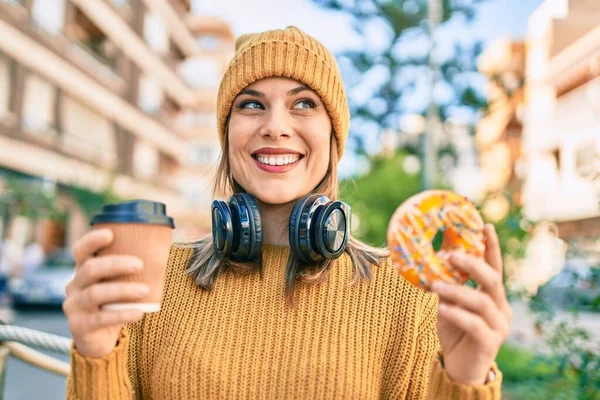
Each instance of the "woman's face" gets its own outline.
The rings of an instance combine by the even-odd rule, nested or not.
[[[242,90],[234,100],[228,125],[229,157],[230,166],[233,177],[246,191],[262,202],[269,204],[283,204],[291,202],[311,192],[323,179],[329,166],[332,125],[324,104],[316,93],[307,86],[293,79],[278,77],[273,77],[257,81]]]

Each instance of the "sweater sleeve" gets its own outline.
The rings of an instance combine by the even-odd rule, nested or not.
[[[97,358],[86,357],[80,354],[73,345],[71,349],[71,372],[67,380],[67,400],[128,400],[141,399],[141,381],[139,368],[140,364],[139,358],[141,346],[142,327],[144,319],[133,324],[128,324],[123,328],[116,347],[111,353],[103,357]]]
[[[422,380],[411,380],[408,389],[408,398],[451,400],[500,400],[502,376],[494,363],[493,370],[496,378],[490,383],[472,386],[461,384],[453,381],[447,374],[440,361],[439,352],[440,347],[437,332],[437,296],[428,296],[425,302],[424,317],[419,327],[417,343],[417,352],[414,358],[413,373],[426,378]]]

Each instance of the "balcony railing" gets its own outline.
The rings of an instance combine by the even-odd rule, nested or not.
[[[82,44],[74,42],[61,33],[52,32],[46,29],[41,25],[30,19],[26,10],[19,1],[11,0],[0,0],[0,8],[4,8],[8,16],[8,22],[14,25],[22,26],[33,39],[58,54],[95,78],[105,86],[118,93],[123,93],[126,87],[126,83],[109,63],[88,49]]]
[[[102,74],[102,80],[113,81],[120,81],[123,86],[125,84],[118,75],[114,67],[109,65],[106,61],[82,44],[73,42],[69,42],[67,49],[67,52],[71,59],[75,59],[88,66],[101,76]]]
[[[86,136],[76,135],[74,134],[64,133],[60,135],[60,148],[64,151],[71,154],[94,163],[108,169],[114,169],[118,165],[118,161],[116,151],[99,145],[98,141],[91,140]]]
[[[107,147],[97,140],[92,140],[88,137],[59,131],[54,127],[45,122],[26,117],[22,122],[22,133],[33,140],[36,144],[41,144],[45,147],[70,155],[80,160],[111,170],[117,167],[118,161],[116,151]]]

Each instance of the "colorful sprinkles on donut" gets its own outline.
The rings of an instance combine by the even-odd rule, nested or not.
[[[455,270],[448,261],[436,254],[432,244],[433,239],[439,231],[443,234],[443,242],[440,251],[449,251],[460,250],[483,258],[485,249],[483,234],[484,223],[475,206],[465,197],[450,191],[430,190],[415,195],[398,207],[390,221],[387,234],[387,241],[391,254],[391,260],[402,276],[415,286],[428,291],[433,281],[441,280],[463,284],[468,280],[468,276],[461,271]]]

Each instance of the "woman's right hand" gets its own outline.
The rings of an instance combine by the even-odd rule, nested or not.
[[[136,310],[123,310],[117,311],[101,310],[101,305],[109,303],[134,302],[146,295],[149,290],[146,284],[131,282],[106,281],[116,277],[141,271],[144,266],[140,258],[125,255],[93,256],[97,252],[111,243],[113,239],[113,232],[107,229],[100,229],[90,231],[75,243],[72,248],[73,253],[76,263],[75,273],[73,278],[66,288],[66,297],[63,303],[63,310],[67,318],[75,347],[81,355],[89,357],[102,357],[112,352],[116,346],[123,324],[140,320],[144,315],[142,311]]]

